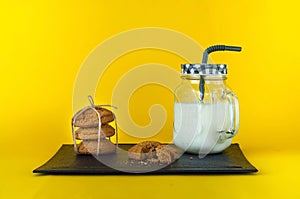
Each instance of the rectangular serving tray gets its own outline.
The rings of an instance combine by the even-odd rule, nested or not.
[[[128,164],[128,158],[125,152],[121,153],[117,152],[116,154],[103,156],[110,161],[109,166],[96,159],[93,155],[79,155],[74,152],[73,144],[63,144],[53,157],[44,164],[33,171],[33,173],[54,174],[88,174],[111,175],[120,175],[124,174],[127,175],[140,173],[144,175],[163,174],[199,174],[216,173],[220,174],[233,173],[251,173],[259,171],[252,165],[249,162],[243,154],[238,144],[235,143],[221,153],[217,154],[208,155],[203,158],[200,158],[196,155],[184,153],[180,158],[171,164],[164,167],[159,167],[148,172],[139,171],[139,169],[143,169],[143,165],[138,166],[136,172],[133,170],[128,172],[121,169],[113,169],[116,168],[122,168],[122,164]],[[125,151],[133,145],[127,144],[119,144],[119,148]]]

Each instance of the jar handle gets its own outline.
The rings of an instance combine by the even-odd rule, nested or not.
[[[229,103],[230,122],[230,127],[228,131],[226,133],[226,138],[229,139],[235,136],[237,133],[239,129],[239,104],[237,96],[232,92],[230,91],[229,90],[226,94],[227,99]]]

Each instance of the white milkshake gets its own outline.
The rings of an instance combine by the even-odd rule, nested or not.
[[[206,103],[175,103],[174,108],[174,142],[176,146],[188,152],[196,154],[202,154],[217,153],[222,151],[227,148],[231,143],[231,139],[225,133],[230,130],[231,120],[232,115],[230,105],[229,103],[218,103],[214,104]]]

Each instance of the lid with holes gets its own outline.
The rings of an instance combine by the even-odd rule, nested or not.
[[[181,74],[194,75],[227,75],[227,65],[225,64],[206,64],[200,63],[198,64],[182,64],[181,67]]]

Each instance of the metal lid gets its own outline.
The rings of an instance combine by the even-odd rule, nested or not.
[[[182,64],[181,67],[181,74],[198,75],[226,75],[227,73],[227,65],[225,64],[206,64],[201,63],[199,64]]]

